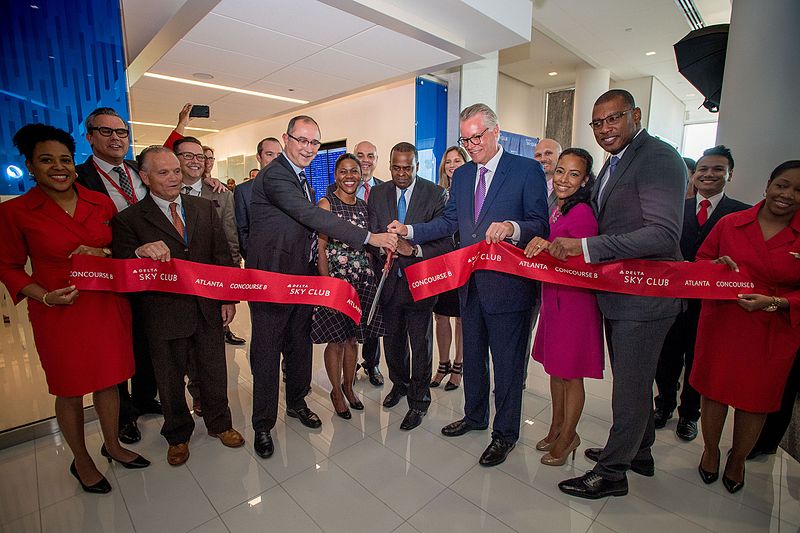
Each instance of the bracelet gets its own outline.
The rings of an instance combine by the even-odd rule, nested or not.
[[[51,304],[47,302],[46,298],[49,293],[50,295],[50,292],[45,292],[45,293],[42,297],[42,302],[45,306],[50,307],[54,307],[55,305],[56,304]]]
[[[773,312],[778,310],[780,305],[780,298],[773,296],[772,299],[772,303],[762,309],[763,311],[768,312]]]

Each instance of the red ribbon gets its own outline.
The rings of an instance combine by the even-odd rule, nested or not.
[[[324,276],[296,276],[251,269],[217,266],[175,259],[167,262],[155,261],[151,259],[110,259],[87,255],[73,255],[70,274],[71,282],[80,290],[123,292],[155,291],[199,296],[211,299],[233,301],[241,300],[272,303],[316,305],[328,307],[345,314],[359,324],[362,312],[358,295],[350,284],[340,279]]]
[[[459,287],[465,284],[475,270],[488,270],[510,274],[540,281],[596,290],[644,296],[709,299],[736,299],[738,294],[750,292],[755,286],[741,273],[732,271],[728,266],[705,261],[692,263],[663,261],[631,260],[600,264],[586,264],[582,257],[571,257],[566,262],[558,260],[546,253],[528,259],[522,250],[507,243],[489,244],[483,242],[417,263],[404,269],[414,301],[418,301]]]

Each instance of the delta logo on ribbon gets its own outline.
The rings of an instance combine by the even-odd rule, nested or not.
[[[581,257],[572,257],[562,262],[545,253],[527,259],[522,250],[507,243],[489,244],[483,242],[411,265],[404,270],[414,300],[418,301],[463,286],[475,270],[487,270],[506,273],[539,281],[602,291],[644,296],[707,299],[736,299],[738,294],[750,291],[755,286],[743,273],[732,271],[728,266],[707,261],[687,262],[632,260],[601,264],[586,264]]]
[[[224,301],[247,301],[324,306],[343,313],[357,323],[361,321],[362,310],[358,296],[352,285],[340,279],[323,276],[298,276],[255,270],[204,264],[175,259],[167,262],[154,261],[150,259],[111,259],[85,255],[73,255],[70,276],[73,284],[80,290],[106,291],[127,293],[132,292],[153,291],[192,295]]]

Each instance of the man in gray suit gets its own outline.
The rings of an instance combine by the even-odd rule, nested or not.
[[[544,171],[547,182],[548,196],[548,215],[552,212],[557,200],[554,190],[553,183],[553,179],[558,160],[562,151],[561,145],[553,139],[547,138],[543,138],[537,143],[534,153],[534,159],[540,163]]]
[[[549,246],[550,254],[558,258],[582,255],[587,263],[603,263],[635,258],[651,260],[678,261],[682,260],[679,243],[682,225],[686,179],[686,166],[676,150],[641,129],[641,112],[628,91],[614,89],[604,93],[595,103],[590,124],[599,145],[612,155],[600,172],[593,191],[592,204],[598,218],[599,236],[580,239],[558,238]],[[655,438],[652,389],[659,356],[666,334],[681,309],[681,299],[646,297],[600,292],[596,296],[604,318],[614,380],[612,402],[613,422],[605,448],[587,448],[585,455],[598,464],[585,475],[558,483],[560,490],[571,495],[591,499],[628,494],[626,471],[630,470],[645,476],[654,476],[654,461],[650,450]]]

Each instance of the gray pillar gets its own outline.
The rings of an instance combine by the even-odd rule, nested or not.
[[[609,69],[599,69],[588,67],[578,69],[576,75],[572,132],[572,146],[586,149],[592,156],[595,162],[594,167],[595,171],[599,170],[604,160],[605,152],[597,143],[589,123],[591,122],[594,103],[598,97],[609,90],[610,74]]]

